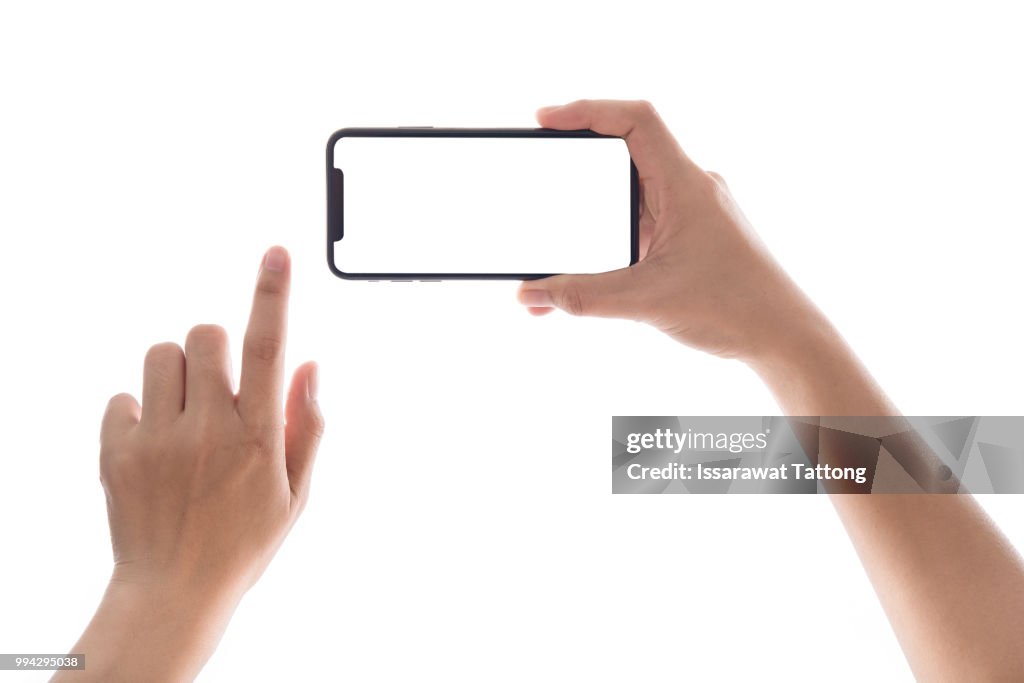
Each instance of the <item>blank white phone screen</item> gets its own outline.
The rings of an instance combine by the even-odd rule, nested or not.
[[[332,245],[336,268],[350,274],[527,274],[600,272],[629,266],[631,250],[630,156],[622,138],[456,138],[434,137],[342,137],[335,143],[334,166],[343,172],[343,237]]]

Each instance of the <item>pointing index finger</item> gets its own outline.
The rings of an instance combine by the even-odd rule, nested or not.
[[[259,273],[250,317],[243,344],[242,367],[238,399],[238,410],[243,417],[273,421],[283,421],[282,402],[285,345],[287,328],[287,311],[290,282],[290,258],[285,248],[274,246],[266,252]]]

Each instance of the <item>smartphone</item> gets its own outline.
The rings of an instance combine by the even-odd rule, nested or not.
[[[534,279],[561,273],[603,272],[635,264],[639,257],[639,180],[624,140],[586,130],[433,128],[429,127],[346,128],[333,133],[327,145],[327,253],[329,268],[341,278],[375,280]]]

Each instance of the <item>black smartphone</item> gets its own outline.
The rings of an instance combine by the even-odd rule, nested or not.
[[[623,139],[582,130],[401,127],[397,128],[346,128],[333,133],[327,145],[327,253],[329,268],[341,278],[372,280],[533,279],[555,274],[601,272],[629,266],[639,259],[639,179]]]

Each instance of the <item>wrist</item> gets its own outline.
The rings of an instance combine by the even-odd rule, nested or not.
[[[225,591],[200,590],[193,586],[161,581],[124,580],[115,573],[90,624],[72,651],[84,653],[88,663],[88,676],[67,677],[72,680],[115,682],[126,681],[169,681],[192,680],[215,649],[241,596]],[[53,681],[65,680],[63,671]]]
[[[204,620],[222,613],[232,611],[242,597],[243,592],[210,584],[172,579],[167,577],[151,578],[136,577],[126,578],[115,571],[108,584],[103,600],[103,604],[109,604],[124,612],[157,614],[166,619],[176,621]]]
[[[834,354],[840,349],[845,347],[845,343],[827,317],[800,292],[795,301],[782,302],[756,323],[756,329],[750,334],[748,346],[739,358],[764,379],[766,374],[795,371],[815,358]]]
[[[835,355],[846,344],[828,320],[817,311],[784,323],[778,323],[763,333],[750,351],[742,360],[761,377],[771,374],[800,372],[802,368],[823,357]]]
[[[115,563],[109,584],[118,593],[134,596],[147,596],[151,599],[185,596],[202,606],[212,608],[224,604],[236,604],[245,593],[252,582],[248,577],[248,573],[235,567],[222,567],[217,563],[205,562],[183,553],[173,560],[162,560],[158,558],[139,558],[131,560],[120,560]]]

